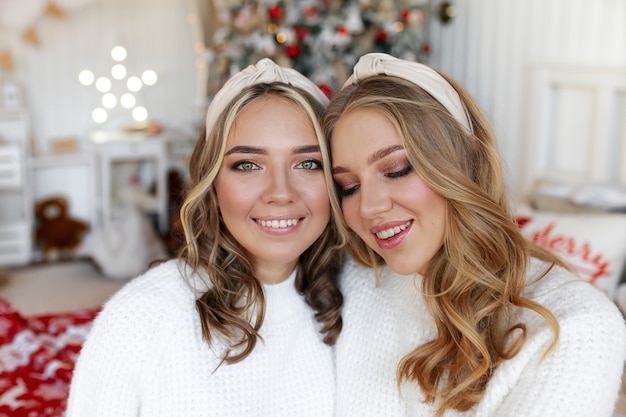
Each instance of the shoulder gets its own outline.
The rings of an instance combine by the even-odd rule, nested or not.
[[[560,326],[561,337],[565,339],[574,339],[576,344],[587,342],[593,344],[595,349],[608,343],[622,352],[626,352],[626,327],[623,316],[613,301],[604,293],[565,269],[557,266],[552,267],[542,279],[536,279],[548,268],[549,264],[532,258],[529,270],[528,279],[529,284],[526,291],[526,296],[547,308],[556,316]]]
[[[195,307],[195,295],[183,276],[184,265],[175,260],[170,260],[153,267],[143,274],[131,280],[117,292],[105,303],[101,312],[96,319],[94,327],[122,327],[134,331],[140,328],[146,328],[157,323],[164,324],[163,320],[171,320]]]
[[[106,304],[122,303],[131,299],[133,303],[142,302],[152,302],[178,299],[182,297],[187,298],[192,295],[193,292],[187,283],[184,276],[186,265],[176,260],[169,260],[151,268],[141,275],[133,279],[118,291]]]
[[[619,318],[623,323],[623,318],[617,307],[606,294],[562,267],[554,266],[550,268],[550,264],[533,258],[530,263],[527,278],[527,286],[525,295],[549,308],[557,317],[562,318],[580,315],[586,316],[591,315],[607,315]]]
[[[158,346],[166,346],[171,343],[171,335],[191,316],[187,313],[195,308],[192,291],[185,288],[185,284],[179,271],[177,261],[168,261],[150,269],[143,274],[131,280],[110,298],[105,304],[95,320],[87,338],[81,349],[80,359],[76,367],[82,371],[96,369],[100,372],[119,372],[121,368],[127,368],[128,372],[140,374],[140,368],[159,350]],[[103,370],[101,363],[108,363],[111,369]],[[141,357],[140,362],[132,358]]]

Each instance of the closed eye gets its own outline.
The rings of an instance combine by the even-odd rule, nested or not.
[[[411,165],[407,164],[405,167],[399,170],[385,173],[386,178],[398,178],[403,177],[409,174],[413,169]]]
[[[349,197],[353,195],[358,191],[360,187],[360,183],[351,178],[349,179],[344,176],[339,175],[334,178],[334,182],[338,193],[341,198],[345,198]]]
[[[346,198],[351,196],[355,194],[358,190],[360,188],[359,185],[355,185],[347,188],[340,188],[340,197],[342,198]]]

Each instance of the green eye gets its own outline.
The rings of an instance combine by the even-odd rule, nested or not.
[[[255,163],[248,161],[242,161],[233,165],[233,168],[238,170],[245,171],[250,171],[258,169],[258,167]]]
[[[312,160],[308,160],[304,161],[298,165],[299,168],[307,170],[313,170],[320,169],[322,166],[320,161],[314,160],[310,159]]]

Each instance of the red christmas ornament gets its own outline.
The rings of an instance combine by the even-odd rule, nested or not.
[[[327,84],[324,83],[324,84],[319,85],[320,90],[329,98],[331,97],[333,91],[331,87]]]
[[[304,39],[309,35],[309,31],[307,27],[301,26],[297,26],[295,27],[294,28],[294,32],[296,37],[300,42]]]
[[[318,15],[319,14],[319,10],[315,7],[313,6],[309,6],[304,8],[304,15],[307,17],[314,17]]]
[[[337,33],[343,35],[347,35],[348,33],[347,29],[343,26],[339,26],[337,29]]]
[[[432,47],[430,43],[424,43],[422,46],[422,52],[426,54],[430,54],[432,51]]]
[[[401,14],[401,19],[405,21],[408,21],[410,16],[410,10],[404,9],[406,10],[402,10],[400,16]]]
[[[378,36],[377,37],[379,41],[387,41],[389,36],[387,32],[383,30],[382,30],[378,32]]]
[[[299,46],[296,44],[291,44],[286,47],[285,50],[286,53],[289,58],[293,59],[297,58],[300,54],[301,51]]]
[[[281,17],[283,12],[283,10],[281,6],[277,5],[272,7],[268,9],[268,11],[270,18],[275,20]]]

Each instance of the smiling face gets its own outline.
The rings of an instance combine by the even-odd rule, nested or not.
[[[270,96],[252,101],[238,115],[227,139],[225,156],[214,184],[219,206],[225,226],[251,257],[257,279],[265,283],[276,282],[286,278],[296,265],[299,257],[322,233],[329,223],[330,215],[330,204],[322,167],[322,158],[319,145],[312,122],[298,105],[283,98]]]
[[[331,151],[333,158],[333,175],[342,195],[342,209],[347,224],[369,246],[381,256],[393,271],[402,274],[423,273],[431,259],[442,246],[444,239],[446,212],[446,200],[430,188],[420,177],[410,164],[400,136],[395,127],[385,116],[375,110],[364,108],[344,113],[335,124],[331,142]]]

